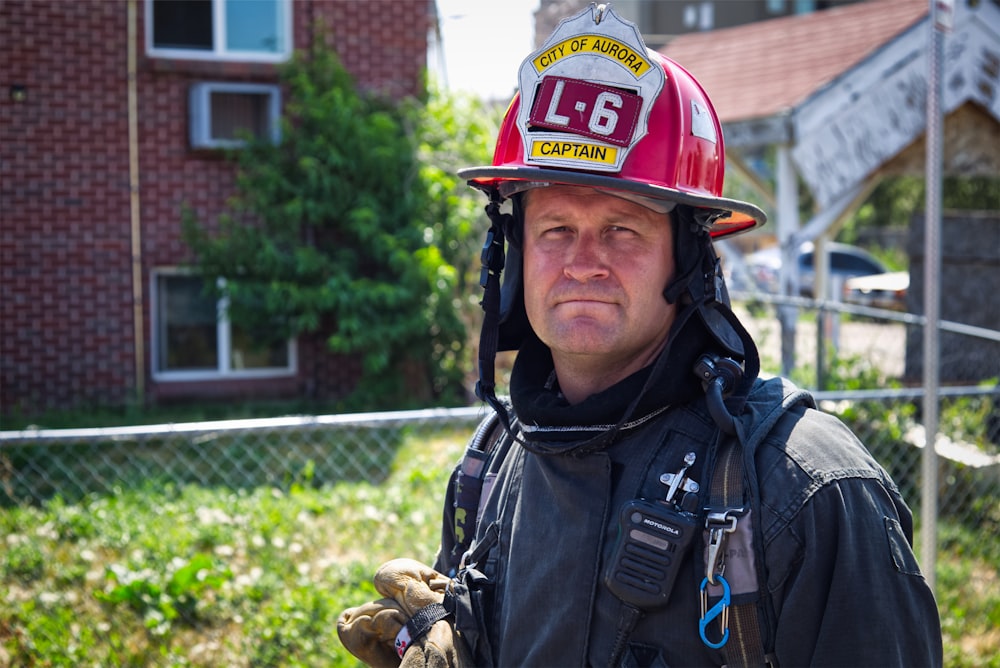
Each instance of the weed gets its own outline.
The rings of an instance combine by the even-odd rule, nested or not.
[[[37,545],[27,541],[25,536],[8,536],[8,541],[11,545],[3,556],[3,571],[6,577],[15,578],[24,581],[34,581],[41,578],[45,570],[45,556]]]
[[[204,606],[210,596],[225,582],[232,577],[232,573],[205,554],[197,554],[190,560],[174,559],[171,563],[171,569],[164,573],[148,569],[133,571],[119,564],[111,564],[107,570],[108,579],[112,584],[107,591],[99,591],[94,594],[102,602],[113,604],[126,604],[143,617],[145,627],[155,635],[166,636],[175,620],[193,624],[200,618],[199,606]]]

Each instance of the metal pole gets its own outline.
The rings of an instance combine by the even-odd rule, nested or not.
[[[827,246],[827,237],[825,232],[814,239],[813,252],[814,284],[814,298],[825,301],[837,298],[829,290],[831,283],[830,258]],[[826,390],[826,370],[827,364],[826,357],[829,328],[834,314],[821,306],[817,311],[816,326],[816,390]]]
[[[134,359],[135,369],[135,404],[141,406],[145,399],[145,342],[142,267],[142,237],[139,180],[138,100],[137,87],[137,10],[136,0],[129,0],[127,7],[128,34],[127,78],[130,215],[132,270]]]
[[[798,205],[798,182],[788,145],[780,145],[777,152],[777,233],[782,260],[779,271],[781,295],[798,297],[798,251],[795,234],[799,228]],[[799,310],[793,305],[786,304],[778,307],[777,313],[781,326],[781,341],[782,375],[789,376],[795,365],[796,323]]]
[[[944,33],[950,26],[954,4],[949,0],[930,0],[930,48],[928,52],[927,113],[926,128],[926,172],[924,302],[925,315],[923,369],[925,394],[923,404],[925,435],[922,463],[923,482],[921,507],[922,511],[921,546],[922,571],[932,591],[936,585],[938,473],[938,460],[935,447],[939,426],[939,383],[940,346],[939,337],[940,306],[942,159],[941,154],[943,123],[941,110],[943,49]]]

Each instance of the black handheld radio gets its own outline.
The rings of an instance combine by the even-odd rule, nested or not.
[[[614,554],[605,571],[605,584],[621,601],[640,609],[650,609],[666,604],[671,592],[686,550],[701,527],[696,514],[685,509],[697,504],[693,496],[699,489],[698,483],[684,476],[687,470],[694,462],[696,457],[694,452],[685,455],[684,465],[677,473],[661,475],[660,481],[669,487],[665,500],[634,499],[624,504],[620,512],[618,538]],[[683,491],[685,500],[681,505],[674,502],[678,490]]]

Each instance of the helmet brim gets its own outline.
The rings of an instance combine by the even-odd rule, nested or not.
[[[680,191],[657,185],[586,172],[569,171],[547,168],[538,168],[515,166],[480,166],[458,170],[459,177],[467,180],[469,185],[485,191],[496,189],[501,182],[517,181],[589,187],[634,194],[644,197],[724,213],[712,222],[708,232],[714,238],[730,237],[753,229],[764,224],[767,218],[764,212],[754,205],[744,201]]]

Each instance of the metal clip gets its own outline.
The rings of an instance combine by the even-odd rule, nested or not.
[[[685,477],[686,471],[693,465],[696,460],[696,453],[692,452],[688,452],[684,458],[684,466],[676,473],[666,473],[661,475],[659,480],[661,484],[668,486],[668,492],[665,498],[666,502],[672,502],[679,488],[686,492],[695,492],[699,491],[699,487],[698,483]]]
[[[699,633],[704,644],[713,649],[718,649],[724,646],[729,638],[728,622],[729,618],[729,608],[731,600],[731,590],[729,584],[723,576],[719,574],[718,579],[723,589],[722,598],[712,607],[708,609],[708,592],[709,578],[703,579],[700,587],[701,615],[699,621]],[[707,626],[717,617],[720,621],[721,639],[717,642],[710,641],[706,633]]]
[[[498,275],[503,270],[505,259],[503,245],[503,234],[496,228],[491,228],[487,233],[486,240],[481,251],[481,263],[480,286],[486,288],[490,276]]]
[[[605,14],[607,10],[607,5],[602,3],[603,4],[596,4],[595,8],[595,12],[594,19],[595,24],[600,24],[603,19]],[[594,6],[594,4],[591,5]]]
[[[706,528],[709,532],[708,557],[706,561],[706,580],[713,585],[718,584],[715,580],[718,571],[720,580],[725,568],[724,558],[725,554],[724,548],[729,535],[736,530],[737,522],[737,515],[743,511],[728,509],[720,512],[709,512],[706,519]]]

